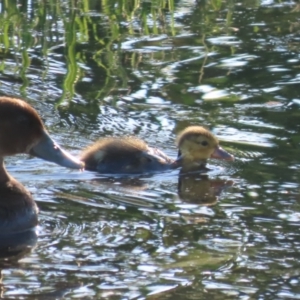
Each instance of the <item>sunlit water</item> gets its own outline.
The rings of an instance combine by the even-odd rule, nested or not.
[[[247,2],[225,2],[219,7],[212,1],[206,4],[184,1],[175,2],[174,11],[166,7],[155,23],[154,11],[146,11],[147,18],[144,24],[138,8],[132,20],[120,13],[118,30],[113,12],[90,1],[88,11],[72,8],[64,14],[74,12],[78,18],[72,27],[57,10],[50,27],[27,28],[32,10],[38,14],[38,7],[21,8],[28,13],[28,20],[20,15],[20,20],[8,19],[16,6],[2,7],[2,18],[29,30],[36,39],[10,32],[9,38],[17,42],[8,48],[2,34],[1,53],[0,93],[24,97],[39,111],[51,135],[65,148],[77,156],[85,146],[102,136],[136,135],[174,158],[178,154],[175,145],[176,133],[187,125],[204,124],[218,136],[223,146],[237,158],[233,163],[210,161],[208,173],[182,176],[176,171],[150,176],[113,178],[93,173],[68,170],[35,158],[20,156],[5,159],[9,172],[31,191],[40,208],[37,245],[18,261],[3,264],[1,290],[4,298],[23,299],[35,294],[42,299],[78,298],[89,299],[205,299],[209,297],[216,299],[300,299],[298,256],[300,243],[299,170],[299,119],[300,115],[299,72],[299,14],[294,2],[263,1],[255,5]],[[68,47],[73,39],[66,34],[73,28],[76,32],[76,48]],[[64,8],[66,4],[50,0],[49,11],[57,4]],[[16,47],[18,38],[22,40],[21,47]],[[84,19],[90,26],[84,31]],[[31,62],[26,66],[26,54]],[[89,40],[84,38],[89,31]]]

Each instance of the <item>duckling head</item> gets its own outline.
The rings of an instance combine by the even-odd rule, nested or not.
[[[177,163],[181,165],[183,169],[193,168],[198,167],[205,166],[207,159],[212,158],[233,161],[234,157],[219,146],[219,142],[217,138],[209,131],[203,127],[199,126],[189,126],[179,134],[177,138],[177,144],[179,151],[177,161]]]

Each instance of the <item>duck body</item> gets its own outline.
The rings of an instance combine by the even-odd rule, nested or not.
[[[38,208],[29,191],[20,183],[7,173],[4,163],[4,157],[22,153],[28,154],[71,168],[80,169],[84,166],[80,161],[59,147],[51,138],[48,134],[37,112],[28,104],[20,99],[8,97],[0,97],[0,236],[18,233],[32,228],[38,224]],[[1,249],[1,239],[0,241],[0,251]]]
[[[0,183],[0,227],[1,231],[0,235],[8,235],[22,231],[25,231],[34,227],[38,224],[38,208],[29,191],[20,183],[11,177],[6,181]]]
[[[211,132],[200,126],[189,126],[177,136],[177,145],[179,150],[177,159],[171,159],[159,149],[149,147],[145,142],[135,137],[123,137],[119,138],[115,137],[104,138],[99,140],[95,143],[84,150],[81,156],[81,160],[85,163],[85,169],[98,172],[104,174],[139,174],[160,172],[172,169],[180,168],[185,172],[202,169],[204,169],[208,158],[214,158],[228,160],[233,160],[233,156],[229,154],[219,146],[218,140]]]
[[[85,170],[96,171],[103,174],[137,174],[150,173],[168,170],[174,161],[168,157],[161,151],[158,149],[149,147],[144,141],[134,137],[122,137],[118,138],[114,137],[110,137],[101,139],[85,150],[80,159],[85,163]]]

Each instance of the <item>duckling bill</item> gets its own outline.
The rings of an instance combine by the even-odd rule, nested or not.
[[[114,137],[102,138],[95,143],[84,150],[81,156],[81,160],[85,163],[85,169],[98,172],[104,174],[138,174],[159,172],[172,169],[180,168],[185,172],[194,170],[204,168],[206,163],[207,159],[212,158],[231,161],[235,158],[219,146],[218,139],[209,131],[203,127],[199,126],[190,126],[181,132],[177,138],[178,155],[177,159],[172,159],[158,149],[149,147],[144,141],[134,137],[122,137],[118,138]]]

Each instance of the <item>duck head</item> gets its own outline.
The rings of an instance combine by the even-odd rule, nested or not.
[[[212,158],[233,161],[234,157],[219,146],[218,139],[209,131],[203,127],[199,126],[190,126],[185,129],[178,135],[177,140],[177,145],[179,150],[178,155],[176,162],[184,170],[198,168],[202,166],[204,167],[207,159]]]
[[[79,160],[60,148],[58,144],[53,141],[47,132],[39,115],[29,104],[19,99],[8,97],[0,97],[0,158],[5,156],[14,155],[20,153],[27,153],[51,162],[53,162],[65,167],[77,169],[82,169],[84,165]]]

